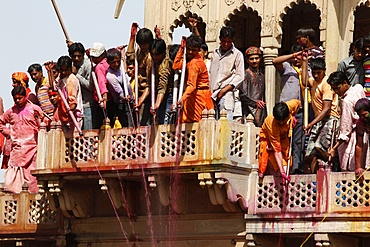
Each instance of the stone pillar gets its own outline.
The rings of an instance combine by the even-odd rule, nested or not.
[[[276,91],[278,87],[276,87],[276,70],[272,62],[272,60],[278,56],[278,48],[272,47],[267,47],[269,48],[264,48],[263,54],[265,67],[265,95],[267,106],[267,110],[268,114],[271,114],[274,106],[276,102]]]

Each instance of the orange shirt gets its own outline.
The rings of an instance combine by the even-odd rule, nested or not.
[[[271,113],[265,120],[261,128],[260,134],[260,138],[263,138],[269,140],[270,147],[276,152],[280,152],[288,148],[285,144],[289,145],[289,142],[284,141],[284,143],[282,146],[282,140],[285,139],[287,140],[292,134],[292,129],[291,125],[293,121],[291,121],[293,115],[294,115],[298,112],[301,102],[297,98],[286,102],[288,106],[290,113],[290,115],[286,123],[282,125],[277,122]]]

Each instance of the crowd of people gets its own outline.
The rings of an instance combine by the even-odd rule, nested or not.
[[[272,60],[281,77],[281,90],[280,101],[273,109],[273,113],[266,118],[261,128],[259,159],[259,176],[263,177],[266,173],[282,176],[283,183],[291,180],[287,173],[287,168],[294,174],[316,173],[318,169],[323,168],[335,171],[355,171],[356,175],[361,178],[368,163],[368,143],[370,127],[370,104],[368,99],[370,90],[369,76],[370,46],[370,35],[356,40],[353,44],[350,56],[339,62],[337,70],[330,73],[326,72],[325,54],[323,48],[313,45],[315,34],[314,30],[310,28],[302,28],[297,31],[297,45],[293,45],[289,54],[282,55]]]
[[[40,64],[36,63],[29,66],[26,72],[15,72],[12,76],[14,105],[4,113],[0,106],[0,131],[5,138],[2,169],[6,168],[4,190],[19,194],[25,181],[30,192],[37,192],[37,182],[30,172],[36,168],[37,134],[43,121],[48,126],[54,121],[61,121],[63,131],[99,129],[108,118],[110,126],[135,127],[153,124],[188,123],[200,122],[203,109],[215,109],[217,120],[222,110],[226,111],[228,120],[244,124],[247,116],[252,115],[256,126],[261,127],[259,161],[259,175],[279,174],[289,182],[285,167],[291,165],[293,174],[317,172],[319,161],[332,163],[335,170],[362,172],[364,167],[363,154],[365,136],[370,130],[370,104],[364,94],[370,94],[370,77],[364,77],[370,70],[370,58],[367,54],[370,47],[370,36],[358,40],[354,43],[353,54],[339,63],[338,70],[327,77],[323,48],[314,45],[314,30],[308,27],[297,30],[297,45],[293,45],[290,52],[274,59],[273,63],[281,76],[281,93],[279,102],[275,106],[271,115],[267,116],[265,92],[265,78],[263,72],[263,50],[256,46],[249,47],[244,54],[233,45],[235,30],[228,26],[222,27],[219,34],[220,46],[210,54],[197,29],[197,21],[190,17],[188,22],[193,34],[182,39],[181,44],[167,46],[158,29],[138,28],[137,23],[132,24],[128,45],[106,49],[103,43],[97,42],[87,49],[80,43],[67,40],[68,56],[61,56],[56,62],[50,61]],[[29,75],[36,84],[34,93],[29,88]],[[332,140],[337,125],[339,130],[338,137]],[[43,75],[43,65],[48,75]]]

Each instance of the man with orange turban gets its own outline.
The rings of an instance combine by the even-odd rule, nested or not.
[[[13,82],[12,85],[14,87],[18,85],[23,86],[26,90],[26,96],[28,100],[35,104],[38,104],[38,101],[36,95],[33,93],[32,93],[28,83],[29,82],[29,78],[25,72],[14,72],[11,78]]]

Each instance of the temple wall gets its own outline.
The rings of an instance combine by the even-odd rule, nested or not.
[[[272,59],[277,56],[282,44],[282,38],[284,34],[282,30],[283,18],[294,6],[302,2],[313,5],[320,13],[320,22],[319,26],[320,38],[320,42],[326,50],[326,54],[327,72],[330,73],[336,70],[338,62],[348,56],[349,47],[353,40],[354,24],[354,12],[357,6],[370,4],[368,0],[350,0],[348,1],[336,0],[237,0],[164,0],[160,1],[156,0],[146,0],[145,11],[145,26],[151,28],[157,25],[161,28],[163,37],[168,44],[171,44],[173,30],[179,25],[182,25],[182,21],[184,17],[194,14],[201,18],[206,25],[206,35],[205,39],[211,52],[217,47],[219,42],[218,38],[219,30],[235,15],[245,6],[249,10],[258,14],[262,21],[261,24],[260,43],[265,52],[264,56],[266,68],[266,81],[276,81],[276,74],[275,69],[272,64]],[[277,99],[276,94],[278,87],[274,84],[267,84],[266,91],[266,98],[274,99],[268,103],[268,111],[271,112],[273,106]]]

